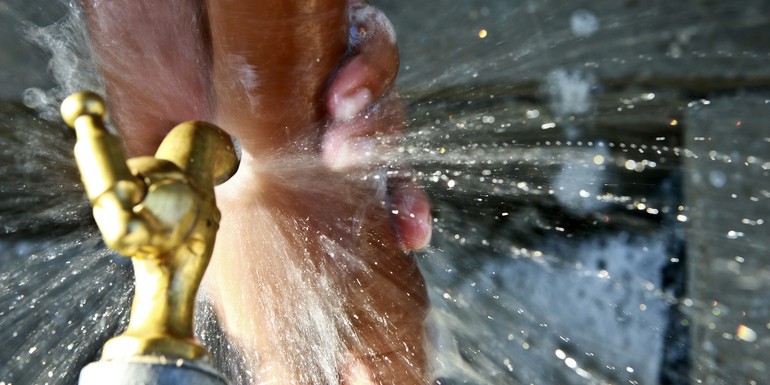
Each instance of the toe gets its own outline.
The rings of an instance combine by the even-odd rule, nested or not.
[[[425,192],[411,182],[391,184],[392,217],[395,223],[399,237],[406,248],[412,250],[419,250],[425,248],[430,242],[432,230],[432,221],[430,201]]]
[[[398,71],[399,60],[393,27],[383,13],[376,8],[365,4],[358,4],[350,6],[350,31],[349,52],[351,56],[348,61],[344,63],[330,84],[327,93],[327,108],[331,116],[336,120],[348,120],[356,116],[369,105],[383,96],[392,86]]]

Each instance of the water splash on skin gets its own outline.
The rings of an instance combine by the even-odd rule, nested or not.
[[[258,94],[259,80],[258,69],[247,63],[245,57],[237,55],[231,54],[228,58],[227,62],[232,71],[238,74],[237,77],[238,81],[249,101],[249,104],[252,109],[256,109],[259,99]]]
[[[396,43],[396,32],[391,22],[387,19],[386,15],[369,6],[356,6],[354,10],[350,14],[349,22],[351,26],[350,41],[351,46],[357,46],[366,39],[371,38],[371,31],[359,30],[355,27],[359,25],[364,25],[366,21],[372,22],[379,27],[375,30],[385,31],[388,41],[394,44]]]

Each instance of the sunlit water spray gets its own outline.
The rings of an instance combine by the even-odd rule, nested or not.
[[[575,7],[546,2],[465,4],[440,3],[404,13],[388,2],[403,45],[402,91],[409,106],[406,139],[380,159],[383,165],[411,163],[416,183],[427,189],[435,202],[433,245],[419,257],[433,303],[429,322],[432,371],[441,383],[524,384],[687,383],[700,377],[691,372],[688,326],[694,323],[710,325],[732,309],[704,299],[685,296],[685,229],[694,214],[684,201],[683,184],[696,176],[715,189],[730,189],[734,173],[766,178],[767,152],[760,146],[730,152],[700,146],[709,137],[684,131],[719,119],[743,126],[762,106],[762,97],[710,99],[703,78],[725,79],[732,70],[719,62],[736,56],[746,72],[756,71],[764,55],[727,38],[718,49],[703,42],[710,31],[725,28],[723,20],[737,20],[735,30],[767,30],[767,21],[751,16],[761,4],[715,5],[717,18],[696,19],[688,7],[659,4],[633,10]],[[129,302],[130,275],[119,258],[106,256],[91,228],[81,228],[90,211],[80,198],[67,143],[55,127],[2,139],[7,180],[3,185],[6,234],[35,234],[37,238],[3,239],[2,324],[11,333],[8,365],[0,366],[0,380],[9,383],[72,382],[80,366],[94,358],[95,349],[116,330]],[[329,381],[342,354],[339,341],[347,331],[335,312],[335,283],[314,282],[313,291],[289,290],[288,296],[303,296],[307,308],[282,310],[318,333],[312,377]],[[223,361],[219,365],[239,384],[258,378],[250,362],[259,360],[223,336],[210,306],[203,305],[200,335]],[[747,228],[760,228],[768,219],[760,212],[720,231],[701,233],[765,251],[765,243],[746,240]],[[740,323],[723,332],[724,340],[757,342],[762,327]],[[746,258],[737,254],[724,264],[750,287],[763,288],[762,277],[740,272]],[[441,26],[442,18],[460,20],[443,29],[461,37],[434,41],[413,25]],[[60,96],[31,89],[26,103],[34,108],[52,103]],[[311,266],[289,265],[284,270],[286,282],[305,282]],[[764,202],[768,195],[735,192],[725,198],[742,202]],[[441,67],[423,50],[426,43],[445,53]],[[30,158],[18,159],[12,147],[41,148]],[[706,161],[704,173],[686,174],[685,164]],[[37,178],[39,170],[70,169],[54,178]],[[46,127],[18,111],[10,112],[31,125]],[[38,224],[53,223],[61,232],[52,234]],[[713,365],[729,384],[730,370]],[[681,67],[690,68],[697,76],[682,76]],[[52,315],[42,322],[39,311]],[[656,28],[681,24],[681,29]],[[76,53],[79,64],[88,60]],[[762,300],[752,310],[762,311]],[[288,160],[283,166],[302,164]]]
[[[417,169],[416,175],[437,199],[433,247],[422,265],[434,285],[431,296],[436,310],[433,319],[440,351],[434,363],[444,379],[467,378],[479,383],[614,383],[624,381],[656,384],[663,366],[677,366],[675,358],[666,363],[660,358],[668,343],[660,336],[668,334],[671,308],[678,300],[674,285],[681,285],[683,276],[664,282],[662,271],[681,254],[676,235],[665,232],[682,230],[675,217],[681,209],[674,172],[680,161],[679,150],[665,144],[612,142],[605,138],[575,137],[584,124],[557,118],[552,109],[496,95],[496,99],[458,113],[456,108],[422,104],[413,110],[430,116],[412,115],[426,127],[409,137],[403,151]],[[628,186],[627,178],[637,178],[642,184],[657,183],[654,188]],[[547,83],[549,87],[570,87],[569,83]],[[672,336],[682,345],[687,335]],[[659,352],[656,360],[649,359],[649,351]]]

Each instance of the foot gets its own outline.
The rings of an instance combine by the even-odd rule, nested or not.
[[[310,10],[282,1],[247,2],[172,0],[160,3],[145,1],[86,2],[85,9],[95,55],[105,81],[113,119],[131,155],[151,154],[167,131],[181,121],[196,119],[214,121],[240,141],[243,153],[239,172],[216,191],[222,219],[214,254],[204,284],[228,333],[241,348],[258,383],[424,383],[423,328],[427,299],[421,275],[408,251],[426,246],[430,236],[429,203],[424,193],[410,182],[408,167],[384,160],[402,131],[401,103],[391,89],[399,63],[392,27],[379,11],[358,1],[349,4],[349,33],[341,0],[313,3],[318,9]]]

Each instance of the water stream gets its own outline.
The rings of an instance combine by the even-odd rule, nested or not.
[[[770,120],[770,2],[652,1],[451,1],[411,2],[378,0],[397,28],[402,59],[399,87],[408,108],[406,141],[385,159],[407,159],[415,167],[417,179],[434,201],[434,234],[430,248],[418,256],[428,282],[432,305],[429,321],[432,375],[443,384],[767,384],[770,271],[766,224],[770,219],[770,137],[767,125]],[[16,60],[0,61],[0,79],[10,85],[13,77],[28,79],[2,92],[0,106],[0,215],[3,227],[0,249],[0,384],[74,383],[79,368],[96,358],[98,347],[124,324],[132,282],[126,261],[105,251],[97,236],[70,157],[72,142],[58,124],[48,122],[20,104],[41,108],[71,89],[90,83],[87,57],[52,38],[53,30],[33,28],[53,22],[67,10],[55,9],[35,20],[26,5],[0,1],[0,17],[48,47],[58,60],[78,62],[72,74],[51,66],[53,77],[70,81],[56,86],[42,75],[47,57],[29,59],[26,52],[35,48],[17,41],[0,40]],[[218,357],[227,357],[220,366],[238,382],[252,378],[235,347],[223,337],[204,303],[199,332]]]

